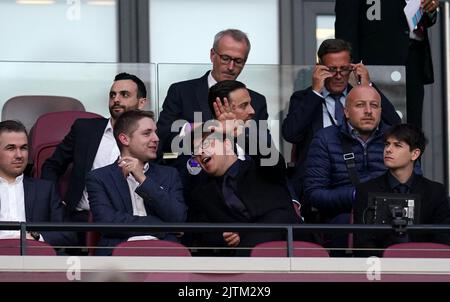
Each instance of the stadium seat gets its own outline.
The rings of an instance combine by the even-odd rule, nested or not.
[[[388,258],[450,258],[450,246],[444,244],[425,242],[410,242],[408,243],[400,243],[391,245],[385,249],[383,253],[383,257]]]
[[[58,145],[69,132],[72,125],[76,119],[83,118],[101,118],[102,116],[94,113],[83,111],[61,111],[57,112],[46,113],[39,117],[33,127],[31,135],[31,145],[30,160],[33,164],[32,176],[40,179],[42,167],[46,159],[50,157]],[[58,191],[63,199],[68,189],[72,167],[72,165],[69,165],[66,170],[65,174],[60,177],[58,184]],[[98,232],[88,231],[86,237],[88,247],[89,246],[96,246],[100,236]],[[91,249],[89,249],[89,253],[91,254]]]
[[[94,113],[83,111],[62,111],[56,112],[47,113],[39,117],[33,127],[33,130],[31,134],[31,160],[34,164],[32,174],[34,178],[39,178],[41,174],[41,168],[46,159],[51,156],[58,145],[69,131],[74,121],[79,118],[100,118],[101,116]],[[59,186],[61,196],[65,196],[65,191],[66,193],[70,172],[70,168],[68,168],[65,174],[61,179]]]
[[[112,256],[180,256],[192,256],[188,248],[181,244],[176,242],[160,240],[137,240],[135,241],[129,241],[123,242],[116,246],[113,251]]]
[[[37,95],[25,95],[13,97],[6,101],[2,109],[2,121],[12,119],[21,121],[25,126],[28,131],[29,131],[39,117],[44,114],[50,112],[74,110],[79,111],[85,111],[83,104],[78,100],[74,98],[63,96]]]
[[[272,241],[268,242],[261,243],[252,248],[251,253],[251,257],[287,257],[287,241]],[[314,243],[302,241],[294,241],[293,244],[294,251],[293,252],[294,257],[330,257],[326,249],[319,245]]]
[[[56,256],[56,252],[53,247],[46,243],[30,239],[26,239],[26,255],[35,256]],[[20,239],[0,239],[0,255],[20,255]]]

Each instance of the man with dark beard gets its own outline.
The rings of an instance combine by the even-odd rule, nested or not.
[[[44,164],[42,170],[42,178],[57,181],[65,173],[68,166],[73,164],[69,185],[66,195],[62,197],[66,208],[65,221],[78,222],[87,222],[89,215],[89,202],[85,184],[86,175],[92,170],[108,165],[116,161],[120,153],[113,135],[113,128],[116,120],[123,113],[130,110],[143,109],[147,101],[146,97],[147,91],[144,83],[137,76],[126,73],[119,73],[115,78],[109,93],[109,104],[110,118],[84,119],[79,119],[74,122],[70,131],[58,146],[53,154]],[[83,244],[84,239],[79,242]]]

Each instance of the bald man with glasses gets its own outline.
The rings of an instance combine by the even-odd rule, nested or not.
[[[304,90],[294,92],[290,99],[289,112],[282,125],[282,134],[284,139],[291,143],[295,144],[297,160],[292,183],[298,195],[302,194],[303,165],[313,136],[320,129],[333,125],[341,125],[344,115],[345,99],[352,87],[349,83],[350,76],[354,76],[360,85],[373,85],[370,79],[369,72],[362,62],[357,64],[351,64],[351,49],[350,44],[343,40],[337,39],[327,39],[320,46],[318,52],[319,63],[314,68],[312,79],[312,85]],[[399,124],[401,120],[390,101],[379,91],[381,96],[382,120],[389,125]]]

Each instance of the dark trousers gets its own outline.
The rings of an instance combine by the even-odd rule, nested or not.
[[[347,233],[335,232],[337,233],[328,233],[324,234],[324,246],[329,249],[330,256],[335,257],[345,257],[349,256],[346,251],[349,246],[349,234]],[[333,224],[350,224],[351,218],[351,213],[343,213],[336,216],[326,223]]]
[[[82,211],[73,210],[71,211],[66,211],[64,219],[65,222],[73,222],[75,223],[88,222],[89,216],[89,211],[84,210]],[[81,246],[86,246],[86,232],[76,232],[76,235],[77,241],[76,245]],[[68,251],[69,254],[84,254],[84,252],[80,251],[83,249],[73,249],[73,251]]]
[[[410,40],[408,59],[406,65],[406,89],[407,111],[407,122],[415,125],[420,128],[422,128],[422,116],[424,96],[424,69],[425,47],[425,43],[413,40]]]

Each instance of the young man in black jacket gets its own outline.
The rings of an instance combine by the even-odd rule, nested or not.
[[[384,163],[389,170],[381,176],[358,186],[356,190],[356,201],[354,207],[354,224],[366,223],[371,210],[368,204],[369,193],[400,193],[415,194],[420,196],[420,219],[413,222],[417,224],[450,224],[449,208],[445,188],[442,184],[430,180],[414,172],[415,163],[425,151],[426,139],[422,131],[412,124],[400,124],[393,127],[385,133]],[[439,233],[431,234],[418,234],[414,233],[404,236],[382,233],[378,234],[360,233],[355,235],[355,248],[374,248],[381,249],[395,243],[410,241],[415,242],[419,241],[448,243],[448,235]],[[362,256],[381,255],[381,251],[363,251],[355,253]]]

